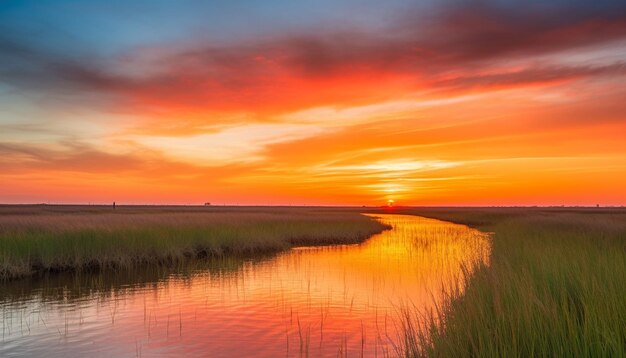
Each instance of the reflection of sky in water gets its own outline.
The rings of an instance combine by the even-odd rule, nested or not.
[[[134,284],[101,284],[97,275],[91,278],[89,287],[79,283],[80,292],[45,287],[21,293],[21,298],[2,298],[2,340],[0,355],[47,356],[137,356],[170,355],[226,357],[239,356],[299,356],[304,349],[314,356],[336,356],[340,353],[373,355],[394,354],[392,342],[397,338],[398,309],[408,304],[427,310],[440,299],[441,289],[458,281],[462,266],[488,258],[488,241],[485,235],[464,226],[411,216],[393,215],[377,215],[383,222],[393,225],[393,229],[374,236],[362,245],[292,249],[268,260],[247,261],[233,267],[233,261],[222,260],[223,268],[211,266],[210,271],[200,269],[190,276],[170,275],[165,279],[138,277]]]

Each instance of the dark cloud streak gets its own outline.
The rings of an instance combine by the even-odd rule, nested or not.
[[[525,84],[573,79],[587,76],[624,75],[624,64],[618,63],[598,67],[582,66],[545,66],[486,75],[474,75],[470,73],[445,80],[438,78],[452,71],[461,72],[487,68],[495,61],[552,53],[605,43],[626,38],[626,5],[608,3],[592,8],[586,5],[530,5],[522,9],[515,6],[497,6],[482,2],[477,5],[455,5],[445,8],[432,19],[426,20],[424,14],[410,14],[391,27],[389,33],[379,34],[337,31],[334,35],[296,34],[263,42],[216,47],[197,41],[193,48],[155,56],[151,61],[158,70],[133,76],[116,71],[94,59],[77,59],[51,54],[31,48],[11,38],[9,30],[0,41],[0,80],[16,86],[43,91],[83,95],[87,92],[114,95],[119,107],[145,108],[161,105],[177,108],[240,107],[250,110],[282,101],[288,92],[302,91],[301,97],[312,91],[332,91],[333,80],[353,76],[369,77],[372,84],[385,80],[386,76],[412,78],[416,85],[457,89]],[[323,104],[314,102],[334,100],[330,95],[312,99],[303,105]],[[307,81],[328,82],[328,87],[307,88]],[[131,53],[131,61],[144,61]]]
[[[100,173],[117,173],[147,169],[149,163],[137,156],[130,154],[111,154],[97,150],[88,145],[77,143],[68,143],[62,148],[54,150],[47,148],[24,144],[0,142],[0,167],[4,173],[9,173],[15,170],[19,171],[28,169],[66,171]]]

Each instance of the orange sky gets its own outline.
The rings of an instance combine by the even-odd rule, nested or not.
[[[383,17],[378,26],[346,26],[333,20],[330,27],[316,23],[228,39],[211,40],[207,29],[195,28],[175,42],[165,30],[149,42],[141,37],[131,44],[87,37],[68,48],[47,49],[16,24],[1,38],[0,79],[0,203],[105,203],[200,204],[206,201],[222,204],[382,205],[392,198],[399,205],[626,205],[626,13],[601,4],[594,11],[563,13],[558,5],[539,13],[485,4],[481,7],[435,8],[427,26],[416,20],[425,14]]]

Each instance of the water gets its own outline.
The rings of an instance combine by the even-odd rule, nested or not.
[[[298,248],[270,257],[245,260],[232,258],[200,262],[172,270],[148,269],[112,274],[74,275],[54,275],[44,279],[23,280],[4,284],[0,299],[2,333],[0,356],[83,357],[135,357],[168,356],[211,357],[382,356],[395,355],[400,327],[400,312],[407,307],[426,311],[442,300],[442,291],[457,284],[464,268],[470,272],[476,263],[488,261],[489,241],[486,235],[464,226],[412,216],[394,215],[374,215],[394,228],[374,236],[361,245]]]

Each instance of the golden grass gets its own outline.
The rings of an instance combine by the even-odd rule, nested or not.
[[[556,356],[602,356],[609,357],[626,356],[626,212],[620,209],[414,209],[404,212],[472,225],[483,230],[495,232],[490,265],[482,267],[464,281],[465,291],[450,292],[443,306],[424,317],[412,311],[405,316],[405,343],[400,354],[406,356],[460,357],[467,356],[495,357]],[[426,323],[428,330],[418,329]]]
[[[328,208],[182,207],[119,207],[115,210],[109,207],[69,206],[0,206],[0,278],[7,279],[25,276],[44,271],[89,270],[116,269],[144,264],[161,265],[170,265],[192,258],[229,255],[248,255],[278,251],[297,245],[322,245],[336,243],[358,243],[387,227],[354,211]]]

